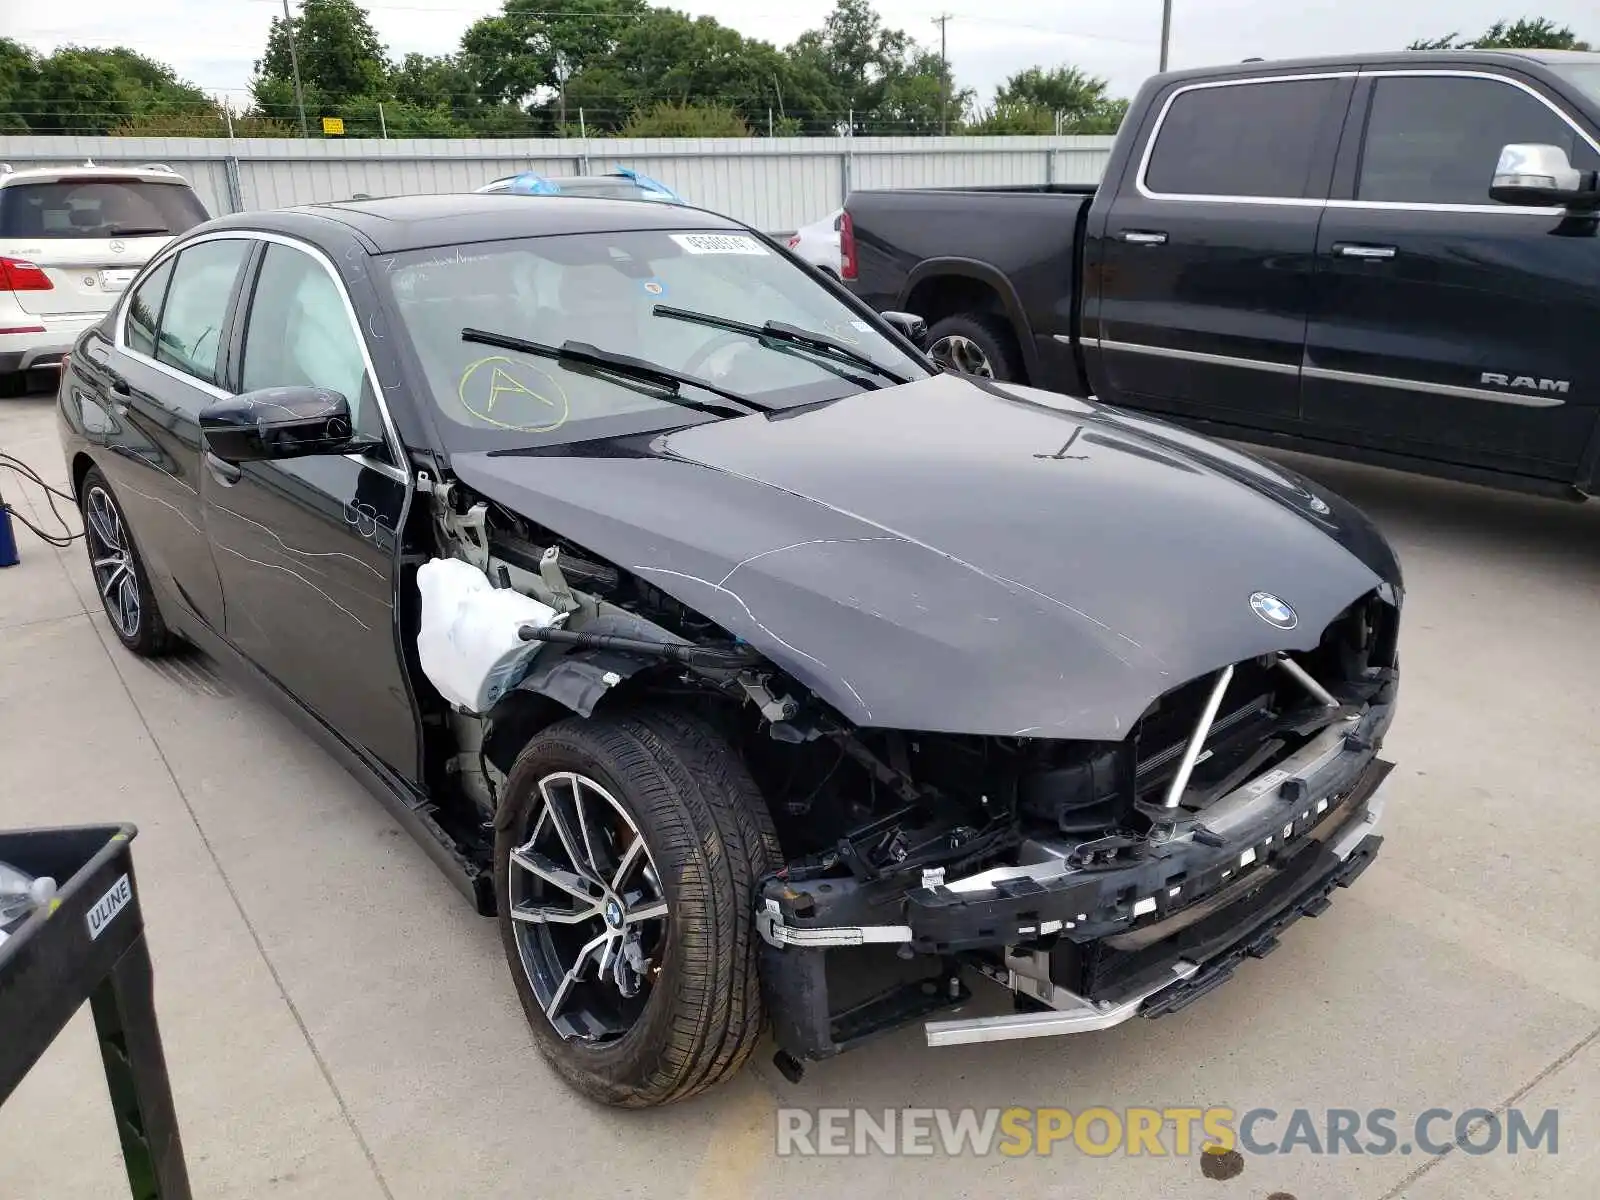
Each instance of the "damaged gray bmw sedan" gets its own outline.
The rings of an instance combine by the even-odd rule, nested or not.
[[[1379,849],[1381,746],[1396,705],[1400,567],[1361,513],[1289,472],[1153,420],[1025,387],[939,372],[922,353],[914,316],[875,313],[746,226],[695,209],[557,196],[537,205],[489,194],[373,201],[224,217],[173,241],[73,349],[60,389],[61,432],[107,617],[129,651],[150,656],[188,641],[252,674],[375,791],[501,931],[513,981],[540,1050],[576,1089],[605,1103],[641,1107],[688,1097],[739,1070],[769,1026],[785,1075],[912,1021],[934,1046],[1092,1031],[1189,1005],[1361,873]],[[1012,1012],[976,1004],[978,989],[1011,996]]]

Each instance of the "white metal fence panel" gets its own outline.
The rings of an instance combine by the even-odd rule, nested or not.
[[[623,164],[661,181],[694,203],[770,231],[791,230],[835,210],[851,189],[1008,185],[1097,182],[1110,155],[1111,137],[666,139],[349,140],[59,137],[0,137],[0,160],[16,168],[92,161],[107,164],[165,163],[189,179],[211,212],[222,213],[371,196],[469,191],[497,177],[529,170],[549,175],[603,172]]]

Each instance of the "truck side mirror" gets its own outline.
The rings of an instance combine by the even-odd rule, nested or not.
[[[1533,206],[1591,207],[1600,204],[1600,192],[1597,188],[1594,173],[1581,172],[1572,166],[1564,149],[1549,144],[1508,144],[1502,148],[1489,191],[1492,199],[1505,203]]]
[[[920,350],[926,350],[927,334],[927,322],[922,318],[914,314],[896,311],[882,311],[879,315],[888,324]]]

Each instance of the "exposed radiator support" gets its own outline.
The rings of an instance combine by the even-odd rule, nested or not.
[[[1183,754],[1176,772],[1169,785],[1162,807],[1172,809],[1179,805],[1222,701],[1226,689],[1234,674],[1234,666],[1230,664],[1220,672]]]
[[[1276,656],[1276,665],[1282,668],[1298,682],[1317,700],[1324,705],[1331,708],[1340,708],[1340,702],[1297,663],[1286,654],[1281,653]]]

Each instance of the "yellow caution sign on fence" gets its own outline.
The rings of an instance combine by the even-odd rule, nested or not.
[[[343,136],[345,131],[343,119],[339,117],[325,117],[321,118],[323,131],[326,136]]]

